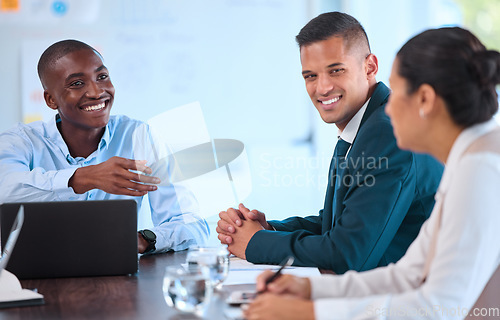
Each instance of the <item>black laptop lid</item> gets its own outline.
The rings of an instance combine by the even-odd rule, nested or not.
[[[138,266],[137,239],[137,209],[135,200],[106,200],[101,201],[40,202],[24,203],[5,203],[0,206],[0,220],[1,240],[2,248],[6,242],[20,205],[24,204],[24,223],[6,268],[20,279],[95,276],[133,274],[137,272]]]

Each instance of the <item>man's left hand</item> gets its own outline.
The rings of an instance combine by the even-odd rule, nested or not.
[[[234,255],[243,259],[246,259],[245,251],[250,240],[256,232],[264,229],[260,222],[253,220],[243,220],[241,226],[235,226],[235,232],[231,234],[232,242],[228,246],[228,250]]]

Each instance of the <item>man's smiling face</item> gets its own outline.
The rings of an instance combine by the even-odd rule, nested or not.
[[[326,40],[316,42],[302,47],[300,52],[302,67],[302,74],[304,78],[308,94],[323,120],[327,123],[335,123],[342,131],[350,120],[363,105],[369,97],[370,83],[373,79],[370,73],[370,59],[375,59],[370,55],[366,56],[361,50],[353,49],[349,50],[341,37],[332,36]]]
[[[94,50],[88,49],[81,49],[67,54],[58,59],[53,66],[49,68],[44,76],[44,84],[45,90],[44,95],[47,105],[53,109],[57,109],[61,118],[61,122],[65,127],[80,130],[90,130],[101,129],[105,127],[109,120],[110,111],[113,103],[115,90],[109,76],[108,70],[104,65],[101,57]]]

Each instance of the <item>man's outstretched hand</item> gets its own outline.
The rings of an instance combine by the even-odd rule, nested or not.
[[[68,185],[73,188],[74,192],[78,194],[82,194],[93,189],[99,189],[112,194],[135,196],[142,196],[151,191],[157,190],[157,186],[149,184],[160,184],[160,178],[144,175],[152,173],[151,169],[146,166],[146,160],[135,160],[118,157],[113,157],[102,163],[85,167],[78,168],[70,179]],[[129,171],[131,170],[138,171],[144,174]]]

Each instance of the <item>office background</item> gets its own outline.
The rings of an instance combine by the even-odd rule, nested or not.
[[[145,121],[160,113],[191,102],[199,101],[207,128],[212,138],[229,138],[243,141],[248,156],[252,190],[243,203],[267,213],[269,219],[280,219],[290,216],[315,214],[323,205],[327,171],[336,138],[336,127],[322,123],[307,95],[300,73],[299,51],[294,38],[304,24],[319,13],[338,10],[351,14],[360,21],[368,33],[372,51],[379,59],[378,79],[387,83],[393,58],[400,46],[413,35],[428,28],[446,25],[460,25],[472,28],[481,39],[491,46],[498,44],[500,1],[432,0],[143,0],[0,0],[0,76],[1,104],[0,131],[4,131],[19,121],[31,121],[52,116],[50,110],[45,106],[36,71],[37,60],[46,47],[59,40],[71,38],[90,43],[102,53],[116,89],[112,114],[123,114]],[[218,211],[208,218],[211,229],[215,227]],[[144,227],[150,223],[146,213],[141,213],[140,222]]]

